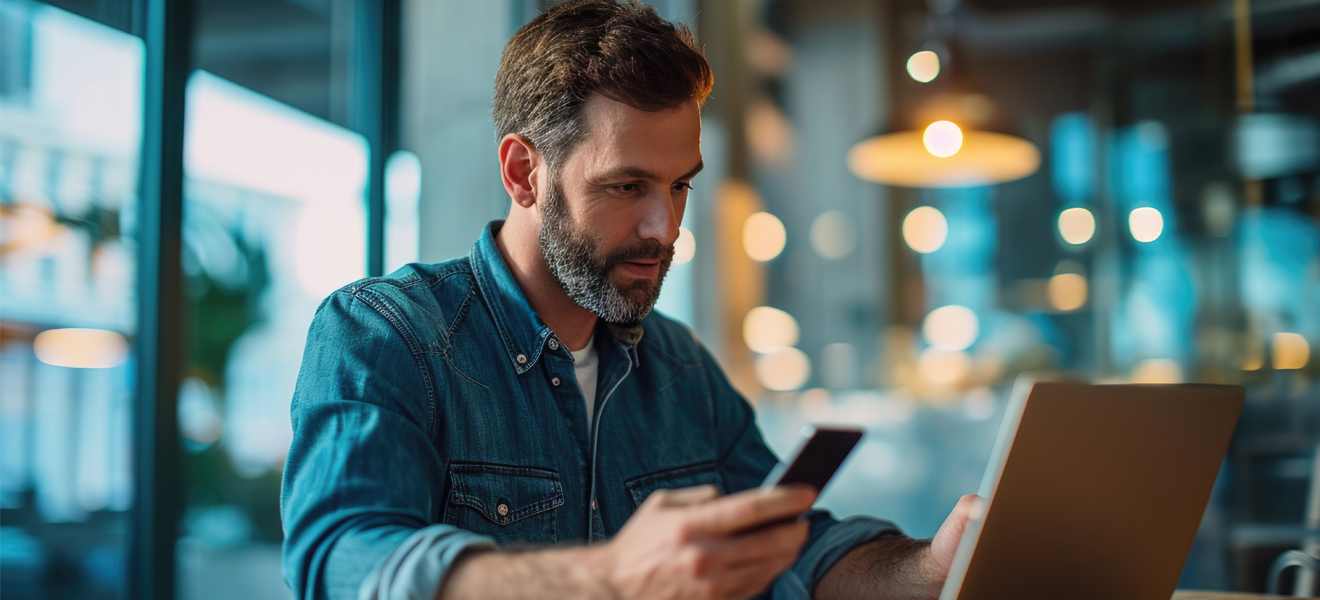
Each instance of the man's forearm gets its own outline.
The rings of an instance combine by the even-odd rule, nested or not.
[[[946,574],[940,571],[931,557],[929,540],[919,540],[900,535],[871,541],[852,550],[838,561],[817,584],[813,596],[817,600],[865,599],[874,600],[909,600],[938,598]]]
[[[524,600],[530,598],[580,598],[586,600],[614,600],[615,596],[605,583],[600,571],[597,548],[568,548],[523,552],[504,552],[490,551],[476,552],[459,560],[453,567],[436,596],[436,600]]]

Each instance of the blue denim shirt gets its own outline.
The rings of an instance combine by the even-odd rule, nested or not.
[[[431,265],[411,264],[387,276],[358,281],[325,299],[312,323],[292,405],[293,441],[284,471],[281,510],[285,531],[283,575],[299,599],[431,599],[456,558],[467,549],[598,542],[611,538],[653,490],[713,484],[730,493],[757,486],[777,461],[757,428],[753,409],[731,386],[711,355],[686,327],[654,312],[636,328],[599,325],[594,336],[600,359],[593,428],[589,429],[571,353],[532,310],[497,249],[493,237],[501,222],[489,224],[467,258]],[[822,510],[810,512],[811,534],[796,563],[766,593],[774,599],[807,598],[821,576],[849,549],[897,528],[887,521],[861,517],[838,521]]]

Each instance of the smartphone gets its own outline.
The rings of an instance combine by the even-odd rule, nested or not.
[[[809,425],[803,429],[803,436],[787,461],[781,461],[768,475],[761,487],[768,488],[778,485],[795,484],[808,484],[821,492],[863,436],[863,430],[854,428],[830,427]]]

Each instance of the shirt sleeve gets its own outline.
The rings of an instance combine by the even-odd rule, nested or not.
[[[731,493],[759,486],[778,460],[766,444],[756,423],[754,410],[743,396],[734,389],[708,351],[703,346],[701,350],[706,372],[710,373],[719,447],[718,469],[727,491]],[[840,521],[824,510],[812,510],[805,515],[810,524],[810,532],[797,561],[760,597],[772,600],[808,600],[817,583],[836,562],[854,548],[883,535],[902,533],[891,521],[865,516],[855,516]]]
[[[280,510],[285,529],[283,575],[297,598],[308,600],[373,599],[432,599],[453,561],[470,549],[495,547],[492,539],[446,525],[432,523],[433,506],[441,500],[444,488],[443,467],[430,439],[435,404],[419,370],[425,368],[390,321],[364,301],[341,290],[325,301],[312,322],[291,408],[293,440],[285,466]]]

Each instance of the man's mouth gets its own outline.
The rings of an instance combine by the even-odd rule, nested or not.
[[[617,266],[626,274],[637,277],[653,278],[658,275],[661,261],[658,257],[653,259],[639,259],[619,262]]]

